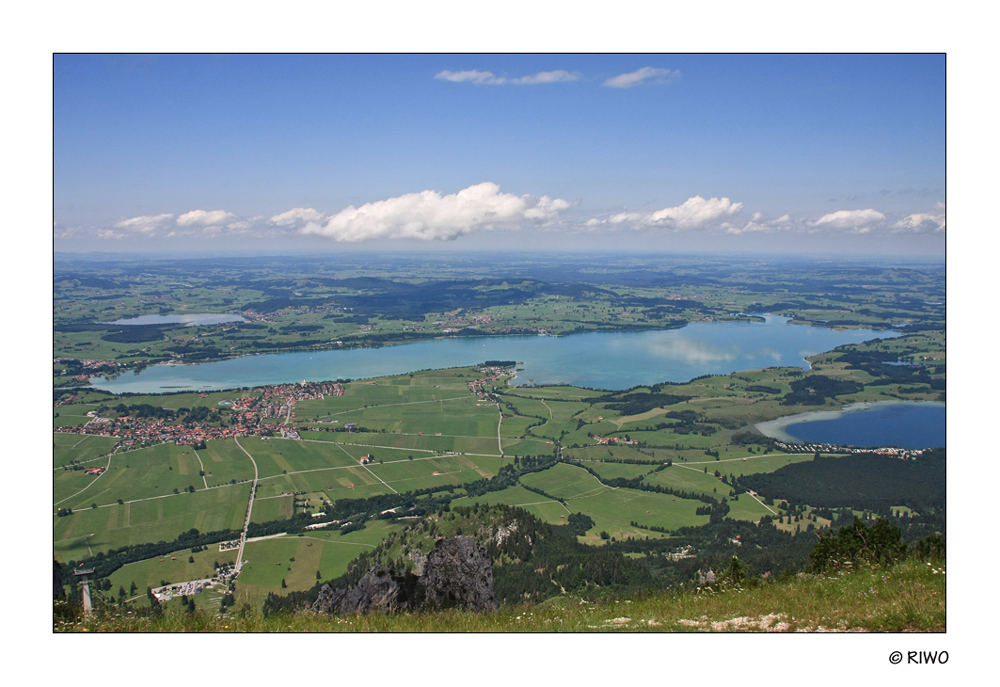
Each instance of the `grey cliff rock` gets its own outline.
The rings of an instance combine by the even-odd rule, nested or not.
[[[457,608],[480,612],[497,610],[498,605],[494,591],[491,563],[484,546],[471,537],[459,537],[438,541],[423,563],[422,574],[418,576],[406,571],[396,571],[380,565],[374,566],[361,578],[356,586],[349,590],[333,589],[328,584],[322,587],[318,598],[312,608],[317,612],[340,614],[362,614],[374,611],[416,611],[441,608]]]

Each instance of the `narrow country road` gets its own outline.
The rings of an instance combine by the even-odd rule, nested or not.
[[[236,444],[250,459],[254,466],[255,474],[251,489],[249,502],[246,515],[243,531],[241,535],[238,555],[234,570],[235,575],[240,573],[243,561],[244,548],[246,543],[248,527],[250,522],[254,498],[258,482],[258,468],[251,454],[239,443],[238,438],[234,438]]]

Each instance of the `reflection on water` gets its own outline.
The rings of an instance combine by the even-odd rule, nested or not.
[[[688,364],[710,363],[720,361],[729,361],[737,359],[741,353],[740,348],[736,343],[724,348],[709,341],[692,339],[687,337],[679,337],[675,339],[649,341],[648,348],[651,355],[677,361],[682,361]]]

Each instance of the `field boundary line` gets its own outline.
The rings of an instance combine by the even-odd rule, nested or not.
[[[384,485],[386,486],[395,493],[399,495],[399,492],[377,475],[369,469],[367,465],[361,465],[366,470],[377,479]]]
[[[196,449],[192,446],[192,450],[197,458],[198,458],[204,483],[205,489],[208,489],[206,474],[203,463]]]
[[[239,551],[236,563],[234,567],[234,573],[237,575],[241,572],[243,555],[246,542],[246,537],[251,517],[254,498],[258,483],[258,469],[255,461],[252,456],[238,441],[238,437],[234,437],[235,443],[250,459],[254,466],[255,475],[251,489],[248,507],[243,530],[241,534]]]
[[[77,496],[85,491],[97,481],[102,476],[109,471],[112,455],[108,453],[107,460],[107,464],[104,471],[99,475],[97,475],[93,481],[76,493],[52,505],[57,506],[62,503]]]
[[[773,514],[778,516],[778,513],[765,504],[752,493],[748,491],[744,493],[749,495],[761,505]]]

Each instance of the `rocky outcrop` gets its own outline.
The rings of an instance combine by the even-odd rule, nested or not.
[[[491,562],[483,545],[472,538],[459,536],[451,539],[438,541],[428,556],[424,572],[419,582],[424,591],[424,608],[459,608],[477,611],[487,611],[496,610],[498,606],[494,590]]]
[[[374,566],[361,578],[356,586],[349,590],[334,589],[327,585],[323,586],[312,608],[317,612],[340,614],[362,614],[371,612],[410,611],[444,608],[457,608],[479,612],[496,610],[498,606],[494,591],[491,561],[484,546],[472,538],[462,536],[438,541],[423,563],[421,575],[393,570],[380,565]]]
[[[357,585],[349,590],[332,589],[328,584],[321,588],[319,596],[312,609],[320,612],[344,614],[361,614],[377,611],[383,612],[409,609],[413,604],[416,588],[416,576],[405,572],[399,573],[383,566],[374,566],[359,581]]]

